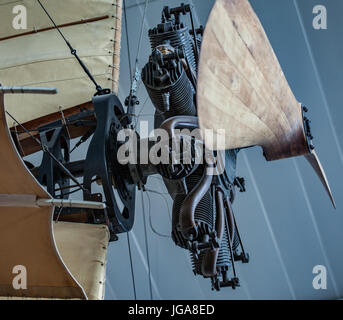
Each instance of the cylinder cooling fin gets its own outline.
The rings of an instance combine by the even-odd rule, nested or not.
[[[161,121],[166,119],[175,115],[196,115],[196,110],[194,104],[194,89],[186,73],[181,61],[174,60],[159,64],[153,57],[150,62],[143,68],[142,75],[142,79],[151,100],[155,106],[157,115],[161,118]],[[156,126],[159,127],[158,123]]]
[[[198,226],[198,236],[197,240],[201,243],[206,242],[206,238],[212,233],[215,228],[216,214],[216,210],[212,193],[208,191],[199,203],[196,209],[194,218]],[[180,208],[184,199],[184,195],[178,194],[174,199],[172,223],[173,227],[172,232],[172,238],[176,245],[186,249],[190,248],[187,241],[177,227],[179,220]],[[217,268],[219,272],[228,270],[231,266],[231,257],[229,247],[228,229],[226,225],[225,227],[223,237],[221,242],[217,260]],[[194,273],[202,276],[201,266],[205,252],[203,251],[198,254],[190,253],[191,261]],[[201,178],[201,175],[197,172],[186,178],[186,181],[188,190],[192,190]],[[239,247],[239,241],[237,235],[235,235],[232,247],[234,252]]]
[[[194,43],[191,36],[190,37],[189,28],[184,26],[183,24],[175,24],[171,21],[167,21],[167,22],[159,24],[157,27],[149,30],[149,37],[152,51],[158,46],[168,41],[172,47],[176,49],[183,49],[185,56],[193,70],[197,70],[197,63],[195,59],[194,50]],[[199,46],[199,43],[196,44]]]

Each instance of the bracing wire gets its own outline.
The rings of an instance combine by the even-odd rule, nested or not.
[[[128,252],[129,251],[130,266],[131,272],[132,282],[134,295],[134,299],[137,300],[136,288],[134,272],[133,265],[132,255],[131,251],[131,247],[129,235],[129,232],[127,232]]]
[[[162,196],[172,196],[181,195],[185,195],[185,193],[179,192],[171,192],[173,193],[166,192],[162,192],[154,190],[148,189],[145,190],[147,191],[158,194]]]
[[[134,87],[133,89],[134,81],[138,81],[137,77],[136,79],[137,73],[138,59],[141,47],[144,23],[146,15],[148,0],[145,0],[144,12],[143,15],[141,24],[139,37],[137,51],[136,55],[135,60],[134,70],[130,71],[130,76],[131,80],[130,87],[130,92],[129,101],[131,101],[131,99],[134,93]],[[126,11],[126,7],[125,5],[125,9],[126,29],[127,40],[128,42],[127,21]],[[132,66],[131,61],[129,61],[130,70]],[[137,90],[138,84],[135,90]],[[130,60],[130,55],[129,58]]]
[[[59,218],[62,211],[63,207],[60,207],[58,211],[57,217],[55,221],[55,223],[58,223]]]
[[[146,188],[145,191],[159,195],[164,201],[165,202],[168,213],[168,218],[169,216],[170,221],[172,221],[170,209],[167,198],[165,197],[170,194],[168,193],[164,193],[157,191],[149,189]]]
[[[151,210],[151,201],[150,197],[148,193],[146,193],[148,199],[149,209],[148,214],[149,212],[149,223],[150,227],[154,234],[155,234],[160,237],[167,238],[171,238],[171,236],[163,234],[157,231],[153,225],[152,221]],[[142,202],[142,206],[144,205]],[[169,207],[168,208],[169,210]]]
[[[143,31],[144,22],[146,14],[148,1],[149,0],[145,0],[145,5],[144,12],[141,25],[138,45],[137,52],[135,60],[135,70],[132,69],[131,56],[129,38],[128,34],[128,30],[127,11],[126,0],[123,0],[124,17],[125,23],[125,27],[127,47],[128,61],[129,65],[130,85],[130,95],[132,94],[132,90],[134,78],[133,77],[133,71],[135,74],[138,63],[138,58],[140,51],[141,44]],[[148,243],[146,225],[146,221],[144,204],[143,193],[142,197],[143,217],[144,221],[145,241],[147,258],[149,278],[149,284],[150,296],[151,300],[153,299],[151,279],[151,274],[150,263]],[[130,245],[129,239],[129,235],[127,234],[129,249],[130,260],[132,277],[135,298],[136,300],[136,290],[135,286],[134,275]],[[136,127],[141,112],[136,118],[135,127]],[[142,107],[142,111],[148,99],[147,98]]]
[[[78,188],[76,189],[66,193],[63,193],[63,192],[63,190],[60,190],[62,191],[60,192],[64,194],[63,195],[63,197],[64,196],[73,194],[79,191],[83,191],[82,190],[81,188]],[[62,194],[60,195],[62,196],[62,195]]]
[[[123,6],[125,26],[126,39],[127,45],[127,51],[129,67],[129,71],[131,82],[132,80],[132,76],[131,59],[130,46],[128,34],[127,11],[126,13],[126,0],[123,0]],[[132,257],[131,246],[130,242],[129,233],[127,233],[127,239],[129,255],[132,283],[133,287],[134,299],[137,300],[136,288],[134,272]]]
[[[149,100],[149,96],[148,95],[144,102],[142,106],[140,111],[137,116],[139,118],[141,116],[144,109],[148,100]]]
[[[145,0],[144,12],[143,15],[140,29],[140,33],[138,45],[136,57],[135,62],[135,70],[136,70],[138,63],[138,58],[140,51],[142,39],[144,23],[146,15],[148,3],[148,0]]]
[[[130,81],[132,81],[132,68],[131,61],[130,46],[128,34],[127,14],[126,9],[126,0],[123,0],[124,15],[125,27],[126,39],[127,45],[127,49],[128,59],[129,67]]]
[[[141,199],[143,216],[144,230],[145,242],[145,246],[147,259],[148,269],[149,287],[150,296],[150,300],[153,300],[152,288],[151,277],[151,272],[150,261],[149,250],[147,232],[146,223],[146,219],[144,203],[143,190],[141,193]]]
[[[136,119],[134,126],[134,129],[136,129],[139,119],[143,114],[142,113],[145,107],[147,102],[149,99],[149,97],[147,97],[142,106],[140,111],[136,117],[135,119]]]
[[[58,27],[53,19],[40,0],[36,0],[41,7],[60,35],[66,44],[69,48],[71,53],[76,59],[88,77],[94,84],[96,88],[97,92],[97,94],[101,94],[102,92],[106,92],[106,90],[104,91],[100,85],[97,82],[94,77],[84,63],[80,58],[77,53],[76,48],[75,50],[72,46],[61,31],[59,27]]]

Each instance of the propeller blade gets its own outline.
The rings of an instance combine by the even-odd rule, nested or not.
[[[271,45],[259,20],[252,8],[248,0],[217,0],[212,10],[205,29],[202,43],[197,86],[197,103],[200,127],[207,147],[211,149],[230,149],[254,146],[261,146],[268,161],[303,155],[309,152],[303,124],[302,107],[293,94]],[[218,142],[223,137],[225,142],[218,148]],[[206,134],[207,129],[213,130],[214,135]]]
[[[316,173],[323,185],[331,201],[334,208],[336,209],[336,205],[333,197],[329,183],[324,170],[318,157],[314,150],[309,154],[305,155],[305,157],[312,167]]]
[[[319,177],[327,192],[335,208],[335,203],[324,171],[315,152],[311,152],[309,146],[309,129],[303,114],[304,109],[294,96],[266,34],[260,22],[248,0],[216,0],[205,29],[202,43],[197,84],[197,103],[200,129],[207,148],[217,150],[222,150],[257,146],[261,146],[266,160],[270,161],[299,156],[305,156]]]

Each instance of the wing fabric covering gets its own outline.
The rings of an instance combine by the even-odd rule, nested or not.
[[[298,156],[306,156],[315,170],[334,204],[333,198],[324,172],[318,158],[309,148],[305,131],[301,104],[297,102],[284,75],[277,58],[258,18],[247,0],[217,0],[212,10],[205,29],[201,51],[198,81],[197,101],[200,127],[207,147],[213,149],[230,149],[257,146],[262,146],[264,157],[269,161]],[[213,134],[207,134],[206,130],[213,130]]]
[[[70,273],[61,259],[56,247],[52,229],[52,208],[46,207],[8,207],[0,206],[0,297],[13,297],[75,299],[86,299],[84,291]],[[3,95],[0,93],[0,143],[1,147],[0,160],[0,195],[31,195],[44,199],[51,198],[29,172],[20,158],[9,134],[5,116]],[[25,266],[27,273],[27,289],[15,289],[12,283],[16,275],[13,271],[14,266]]]
[[[56,30],[36,0],[28,0],[16,1],[0,0],[0,78],[9,86],[34,86],[53,87],[58,89],[59,95],[54,97],[48,96],[27,96],[17,95],[9,96],[6,100],[6,108],[21,124],[59,111],[60,106],[65,110],[89,102],[96,90],[94,85],[86,75]],[[42,0],[42,2],[65,36],[75,49],[82,60],[94,76],[97,82],[104,88],[109,88],[117,93],[119,73],[120,55],[122,0]],[[12,12],[13,6],[22,5],[27,8],[27,30],[17,30],[13,28],[12,21],[15,16]],[[9,121],[10,128],[13,124],[13,121]]]
[[[53,224],[54,233],[58,249],[65,263],[70,271],[79,282],[86,292],[88,299],[93,300],[104,300],[105,286],[107,250],[109,242],[109,234],[108,227],[103,225],[97,225],[78,223],[59,222]]]

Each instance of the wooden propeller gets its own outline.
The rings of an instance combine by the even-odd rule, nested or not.
[[[319,177],[335,207],[333,197],[326,176],[317,156],[309,145],[304,123],[302,106],[295,98],[283,73],[282,69],[260,22],[247,0],[217,0],[212,10],[205,29],[200,59],[197,90],[197,99],[199,122],[207,148],[220,150],[258,146],[262,147],[265,158],[269,161],[298,156],[305,156]]]

